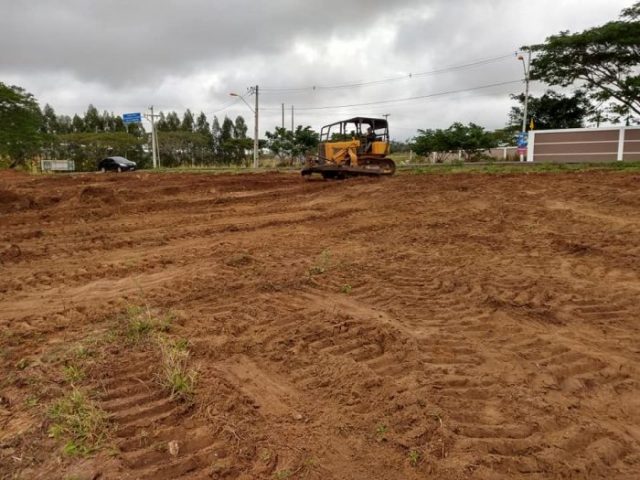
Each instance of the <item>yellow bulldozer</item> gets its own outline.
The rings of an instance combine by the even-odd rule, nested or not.
[[[325,179],[342,179],[355,176],[372,176],[393,175],[396,168],[395,163],[387,157],[389,153],[389,133],[387,120],[367,117],[356,117],[321,127],[320,142],[317,155],[309,159],[301,172],[304,177],[318,172]]]

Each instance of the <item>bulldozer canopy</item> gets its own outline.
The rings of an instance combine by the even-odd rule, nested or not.
[[[322,127],[321,132],[321,141],[329,140],[333,135],[337,135],[359,137],[366,135],[368,128],[372,128],[380,140],[388,140],[388,123],[386,119],[373,118],[369,117],[355,117],[350,119],[344,120]]]

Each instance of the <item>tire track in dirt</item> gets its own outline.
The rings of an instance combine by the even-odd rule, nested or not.
[[[216,458],[216,453],[225,445],[214,434],[212,427],[205,422],[194,419],[189,413],[190,407],[170,398],[168,392],[159,386],[156,370],[159,358],[152,351],[129,355],[124,365],[118,365],[118,356],[112,359],[115,368],[105,373],[96,385],[100,392],[100,405],[108,414],[115,425],[116,445],[122,465],[121,478],[154,479],[193,478],[200,474],[207,475]]]

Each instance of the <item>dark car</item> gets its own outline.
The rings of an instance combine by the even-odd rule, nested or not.
[[[123,157],[117,156],[113,156],[105,158],[99,162],[98,166],[98,170],[103,172],[108,171],[116,171],[120,172],[125,171],[132,171],[136,169],[136,163],[127,159]]]

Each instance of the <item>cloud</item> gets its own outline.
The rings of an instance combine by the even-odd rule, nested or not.
[[[0,45],[0,81],[18,84],[33,92],[41,103],[50,103],[59,113],[82,113],[90,103],[115,113],[143,110],[153,104],[158,109],[183,111],[187,108],[213,115],[253,115],[241,101],[222,111],[232,100],[228,92],[242,93],[246,87],[257,84],[263,87],[261,132],[281,124],[280,104],[297,105],[299,122],[317,127],[346,115],[390,113],[391,126],[397,125],[398,138],[407,138],[416,128],[445,127],[454,121],[474,121],[493,129],[504,125],[510,104],[509,94],[522,90],[518,84],[416,101],[326,110],[301,110],[310,107],[353,104],[415,96],[462,89],[522,78],[522,65],[510,57],[477,66],[349,89],[275,90],[288,87],[323,86],[391,78],[506,55],[525,44],[543,41],[545,37],[565,29],[578,30],[614,19],[629,0],[506,1],[439,0],[361,1],[327,0],[323,2],[226,0],[138,1],[34,0],[27,2],[0,0]]]

